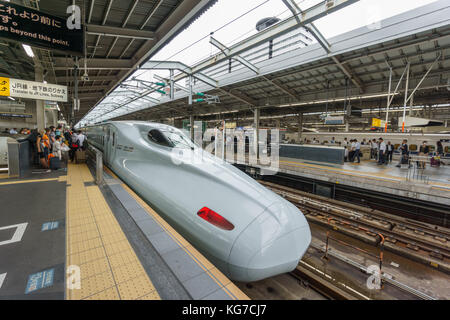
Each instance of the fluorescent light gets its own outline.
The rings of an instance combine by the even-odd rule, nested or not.
[[[8,96],[9,99],[14,101],[16,100],[12,97]]]
[[[23,47],[28,56],[32,58],[34,57],[34,53],[31,47],[25,44],[22,44]]]

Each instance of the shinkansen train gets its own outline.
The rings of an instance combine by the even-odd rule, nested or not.
[[[309,246],[311,239],[310,228],[302,212],[295,206],[261,185],[231,165],[226,163],[197,147],[181,130],[166,125],[146,122],[130,121],[118,121],[86,128],[89,143],[103,151],[105,164],[156,210],[170,224],[225,274],[232,280],[248,282],[258,280],[291,271],[295,268]]]

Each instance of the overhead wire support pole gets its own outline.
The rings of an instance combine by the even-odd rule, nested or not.
[[[170,99],[173,100],[174,100],[175,87],[174,86],[174,70],[172,69],[170,69]]]
[[[408,62],[407,65],[406,69],[407,74],[405,90],[404,111],[403,109],[402,131],[404,134],[405,130],[406,111],[408,93],[409,81],[410,66],[410,62]]]
[[[386,63],[388,66],[390,70],[389,79],[389,84],[387,100],[386,114],[385,129],[386,134],[387,132],[388,124],[388,120],[389,110],[391,102],[391,96],[392,78],[393,70],[390,64],[386,61]]]
[[[441,52],[436,59],[430,67],[426,73],[422,78],[413,91],[405,103],[405,105],[411,100],[415,93],[419,88],[428,75],[430,73],[434,66],[440,58],[441,56]]]

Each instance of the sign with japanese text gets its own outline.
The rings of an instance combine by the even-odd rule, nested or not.
[[[372,127],[379,128],[384,128],[386,122],[380,119],[376,118],[372,118]]]
[[[9,88],[10,88],[9,78],[0,77],[0,96],[10,96],[10,92]]]
[[[31,99],[52,101],[63,102],[67,102],[68,96],[67,86],[58,85],[45,83],[22,80],[10,78],[0,78],[0,95],[13,97],[18,98],[26,98]]]
[[[69,29],[67,19],[58,17],[12,3],[0,0],[0,38],[6,38],[26,44],[47,49],[64,51],[76,55],[84,55],[84,33],[82,27]]]

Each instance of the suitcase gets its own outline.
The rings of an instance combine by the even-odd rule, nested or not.
[[[439,167],[440,165],[440,159],[436,159],[435,157],[432,157],[430,161],[430,165],[433,166]]]
[[[80,149],[76,151],[75,156],[76,163],[85,163],[86,161],[86,152],[83,150]]]
[[[60,159],[57,157],[51,157],[49,163],[49,168],[52,170],[57,170],[62,168],[62,164]]]

